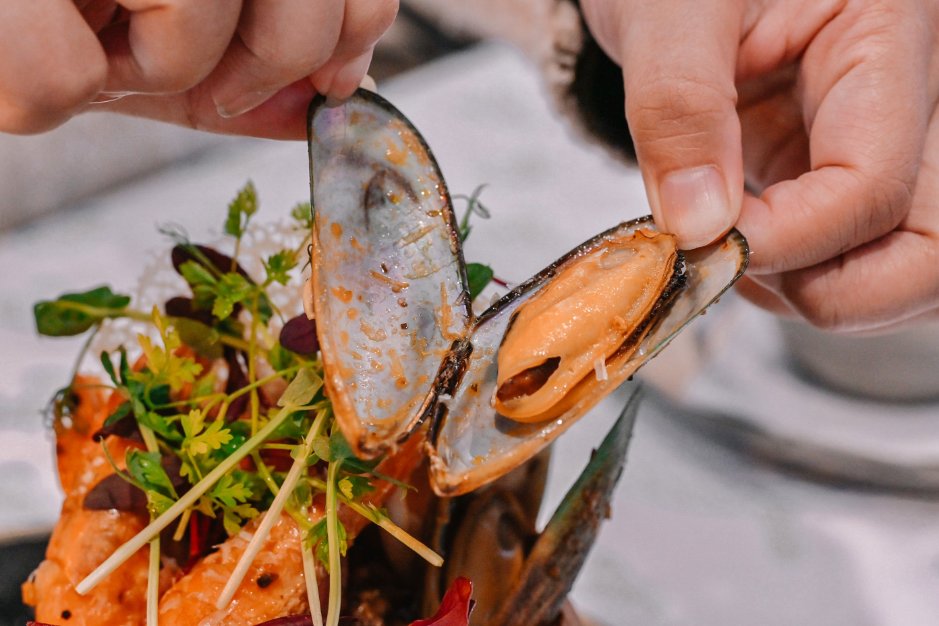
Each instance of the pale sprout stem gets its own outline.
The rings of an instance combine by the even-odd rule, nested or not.
[[[341,461],[333,461],[328,465],[326,488],[326,512],[329,565],[329,598],[328,602],[326,626],[338,626],[340,614],[341,590],[340,552],[338,542],[338,508],[337,487],[338,473],[341,466]]]
[[[218,598],[216,604],[218,610],[228,606],[241,584],[248,570],[267,539],[274,524],[280,517],[288,498],[292,493],[301,475],[307,468],[306,462],[311,450],[313,441],[319,432],[326,413],[320,412],[310,429],[304,442],[302,453],[296,458],[270,507],[264,516]]]
[[[158,534],[149,544],[149,562],[147,592],[147,626],[158,626],[159,594],[160,549],[160,538]]]
[[[146,603],[146,626],[158,626],[159,591],[160,555],[160,538],[158,533],[149,543],[149,552]],[[153,431],[148,427],[141,425],[139,428],[146,447],[149,452],[159,452],[159,446]]]
[[[395,524],[386,518],[380,517],[375,523],[393,537],[416,553],[422,558],[430,564],[436,567],[441,567],[443,564],[443,559],[440,555]]]
[[[303,537],[301,537],[301,550],[306,588],[313,626],[323,626],[323,621],[322,612],[319,595],[315,561],[312,549],[307,549],[303,544]]]
[[[596,378],[599,381],[608,381],[608,374],[605,361],[603,357],[598,357],[594,362],[594,366]]]
[[[377,514],[368,507],[346,497],[340,493],[339,498],[356,513],[383,529],[393,537],[413,551],[430,564],[439,568],[444,562],[442,557],[415,537],[407,532],[388,518]],[[321,491],[326,491],[326,484],[317,479],[310,479],[310,485]]]
[[[303,407],[288,405],[279,411],[276,416],[257,433],[217,466],[187,492],[168,509],[154,520],[145,528],[119,548],[75,587],[77,593],[83,596],[157,535],[182,513],[189,508],[223,476],[232,469],[246,456],[276,430],[289,414]]]
[[[231,601],[244,578],[249,568],[266,541],[274,524],[279,518],[288,497],[294,489],[302,471],[306,469],[306,459],[305,457],[295,460],[284,481],[280,490],[263,518],[215,604],[218,609],[226,607]]]
[[[177,542],[182,540],[188,527],[192,512],[192,509],[186,509],[182,515],[173,536],[173,540]]]

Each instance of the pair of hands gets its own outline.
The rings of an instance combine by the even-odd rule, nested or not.
[[[627,94],[625,107],[653,213],[661,226],[678,234],[684,248],[704,245],[735,225],[747,236],[754,254],[740,290],[759,305],[781,314],[801,316],[817,326],[846,331],[882,328],[939,313],[939,124],[932,121],[939,96],[939,4],[934,0],[581,0],[588,26],[604,50],[623,67]],[[303,138],[306,106],[315,91],[340,98],[350,95],[366,72],[375,43],[394,18],[398,0],[216,0],[34,0],[8,8],[0,27],[0,131],[39,133],[92,106],[215,131],[283,138]]]

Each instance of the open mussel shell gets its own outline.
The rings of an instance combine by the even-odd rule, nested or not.
[[[462,255],[448,191],[433,155],[413,125],[382,97],[360,89],[351,99],[332,107],[321,97],[313,101],[308,114],[312,197],[314,212],[312,271],[315,316],[326,375],[325,382],[341,430],[357,454],[367,458],[385,451],[414,426],[432,400],[431,386],[453,342],[462,337],[472,318]]]
[[[497,353],[519,308],[537,296],[560,274],[590,255],[595,254],[613,239],[620,239],[636,231],[655,232],[655,227],[650,217],[624,223],[589,240],[508,294],[479,317],[460,351],[470,354],[455,374],[449,371],[448,395],[438,399],[432,444],[431,469],[433,486],[441,495],[454,495],[468,492],[504,474],[537,453],[565,431],[598,402],[631,376],[646,362],[654,356],[683,328],[710,305],[741,276],[746,267],[749,252],[744,238],[735,230],[711,246],[683,254],[681,289],[675,293],[673,283],[663,291],[661,299],[641,325],[641,333],[624,358],[610,364],[602,373],[590,374],[581,383],[577,393],[560,412],[543,421],[523,422],[512,420],[498,413],[494,407],[497,385]]]

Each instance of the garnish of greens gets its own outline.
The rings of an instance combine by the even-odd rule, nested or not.
[[[34,304],[34,317],[39,334],[58,337],[89,333],[68,386],[56,392],[51,404],[57,421],[66,418],[73,407],[75,377],[95,334],[107,320],[130,319],[145,327],[134,344],[99,354],[107,385],[122,398],[94,438],[100,440],[117,480],[104,480],[86,497],[86,508],[102,497],[109,508],[120,507],[109,494],[94,493],[126,481],[138,496],[127,507],[144,502],[151,523],[114,553],[75,587],[84,595],[146,544],[150,546],[147,626],[156,626],[161,531],[172,526],[174,542],[189,536],[189,559],[196,560],[211,551],[207,527],[233,536],[249,521],[268,511],[217,602],[220,609],[229,603],[280,513],[287,512],[302,530],[304,568],[313,624],[322,624],[314,562],[319,561],[329,574],[329,602],[325,624],[338,625],[341,593],[340,559],[347,551],[346,531],[337,512],[341,503],[391,534],[432,564],[440,565],[443,559],[393,523],[386,512],[363,499],[380,479],[408,488],[375,470],[381,459],[366,461],[356,458],[333,420],[330,401],[325,393],[314,323],[302,314],[287,318],[274,304],[267,290],[275,283],[301,290],[301,260],[306,261],[313,215],[308,202],[290,210],[291,226],[305,234],[300,244],[260,259],[265,275],[257,280],[242,267],[242,240],[259,208],[255,187],[249,181],[229,204],[222,231],[230,238],[230,255],[208,246],[193,244],[180,229],[162,229],[173,240],[171,255],[174,268],[190,290],[150,310],[134,309],[131,297],[101,286]],[[121,470],[104,443],[111,434],[142,440],[143,448],[128,451]],[[459,225],[461,241],[469,235],[471,216],[489,218],[489,211],[478,201],[482,186],[464,199],[468,205]],[[473,299],[494,279],[490,266],[469,262],[467,271]],[[312,524],[307,514],[316,498],[325,496],[326,515]],[[280,398],[268,398],[264,389],[280,384]]]

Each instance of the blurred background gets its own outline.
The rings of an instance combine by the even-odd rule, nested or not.
[[[915,626],[939,623],[939,329],[925,326],[885,338],[839,339],[771,318],[730,294],[640,374],[646,397],[611,515],[572,596],[579,611],[598,625],[788,625]],[[178,222],[197,240],[219,236],[227,202],[249,178],[259,190],[262,220],[276,220],[309,195],[306,144],[215,136],[107,114],[88,114],[42,136],[0,136],[0,374],[0,624],[22,624],[17,585],[41,557],[44,539],[57,517],[60,500],[53,464],[53,440],[42,412],[48,397],[66,382],[81,340],[37,338],[30,305],[40,299],[104,284],[131,292],[156,254],[168,248],[157,226]],[[372,70],[381,92],[408,116],[429,140],[453,194],[468,194],[485,183],[482,199],[493,217],[477,222],[466,248],[466,260],[487,262],[508,281],[520,282],[577,244],[617,222],[648,213],[639,175],[581,136],[553,109],[540,68],[509,42],[490,39],[463,18],[406,1],[396,24],[379,46]],[[557,444],[545,510],[553,509],[636,385],[632,384],[605,401]]]

